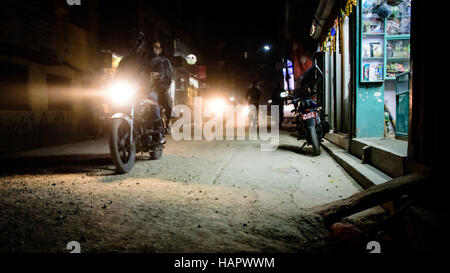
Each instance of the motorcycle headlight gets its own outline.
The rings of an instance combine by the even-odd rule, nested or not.
[[[282,92],[280,95],[281,98],[285,98],[288,97],[289,93],[287,92]]]
[[[108,95],[109,97],[114,103],[121,104],[129,103],[136,91],[136,87],[126,82],[115,82],[109,87],[108,91]]]
[[[242,112],[244,116],[247,116],[249,114],[250,110],[249,106],[247,105],[243,107]]]
[[[220,99],[216,99],[211,101],[210,101],[208,106],[210,111],[215,114],[219,114],[223,113],[226,107],[226,104],[224,100]]]

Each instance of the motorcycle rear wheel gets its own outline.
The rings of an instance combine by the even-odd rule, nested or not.
[[[316,157],[317,156],[321,154],[320,143],[319,137],[317,133],[316,128],[310,128],[307,130],[309,130],[311,141],[311,143],[313,147],[313,153]]]
[[[135,143],[130,143],[130,127],[128,123],[124,120],[120,119],[114,119],[112,122],[111,131],[109,140],[110,152],[112,160],[116,168],[117,173],[125,174],[129,172],[133,167],[135,162],[136,156],[136,147]]]

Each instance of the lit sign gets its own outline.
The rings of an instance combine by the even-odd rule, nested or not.
[[[294,76],[293,65],[291,61],[289,60],[287,60],[288,73],[289,77],[289,90],[294,90],[295,85],[294,82]],[[283,68],[284,84],[284,90],[288,91],[288,87],[286,79],[286,68]]]
[[[197,57],[193,54],[191,54],[187,56],[186,59],[186,60],[189,65],[194,65],[197,61]]]
[[[112,56],[112,67],[113,69],[117,69],[122,59],[122,57],[113,53]]]

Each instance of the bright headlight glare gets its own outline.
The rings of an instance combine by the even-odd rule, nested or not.
[[[130,101],[133,96],[135,92],[135,90],[132,85],[129,84],[125,82],[118,82],[111,85],[108,91],[109,98],[114,102],[117,103],[126,103]]]
[[[218,99],[211,101],[209,105],[210,111],[214,113],[220,113],[224,112],[226,105],[225,101],[221,99]]]
[[[243,113],[244,115],[248,115],[249,113],[249,106],[245,106],[243,109]]]
[[[282,92],[280,95],[281,98],[285,98],[288,97],[288,92]]]

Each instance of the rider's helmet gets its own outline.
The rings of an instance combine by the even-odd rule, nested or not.
[[[130,31],[128,40],[129,46],[133,47],[138,47],[142,44],[145,39],[145,35],[140,30],[139,32],[136,28],[132,28]]]

